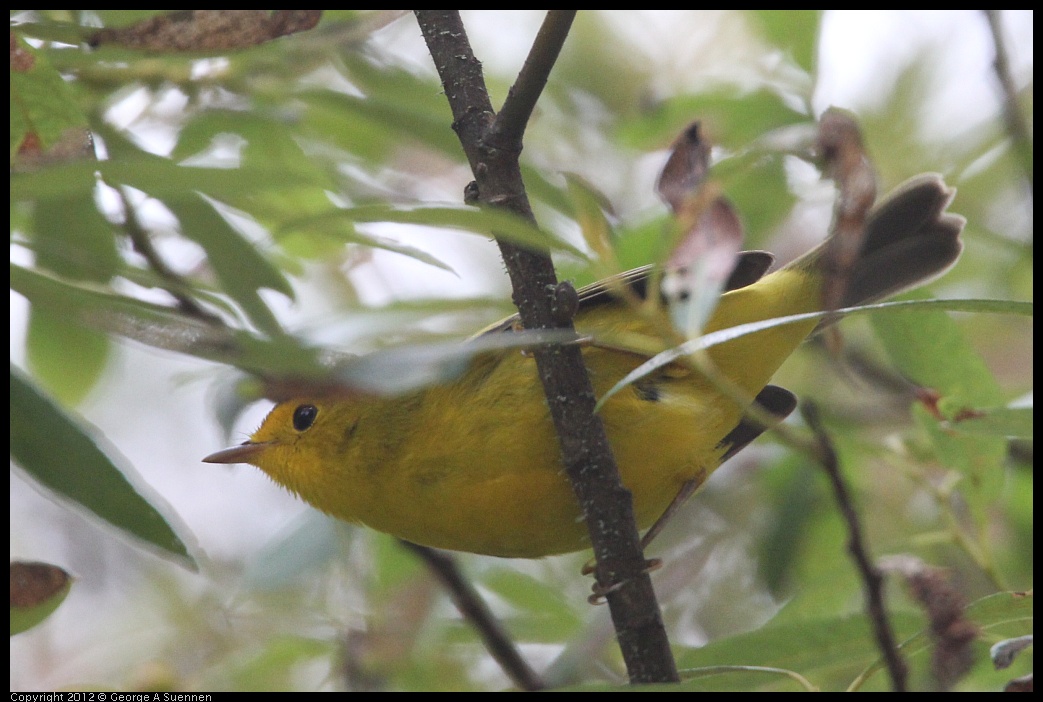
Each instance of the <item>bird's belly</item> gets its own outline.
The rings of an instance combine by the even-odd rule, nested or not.
[[[549,418],[544,417],[538,426],[513,433],[525,440],[484,446],[475,451],[475,437],[467,438],[467,450],[453,450],[454,442],[447,436],[445,452],[436,457],[426,456],[422,464],[404,454],[395,473],[401,477],[393,488],[410,496],[393,502],[404,507],[361,516],[361,521],[374,528],[423,545],[507,557],[538,557],[585,549],[589,541],[581,511],[563,469],[558,444]],[[738,420],[738,411],[722,411],[718,408],[637,400],[632,396],[606,404],[602,414],[623,482],[632,491],[636,521],[641,529],[650,526],[663,512],[687,480],[703,481],[718,465],[721,453],[716,444]]]

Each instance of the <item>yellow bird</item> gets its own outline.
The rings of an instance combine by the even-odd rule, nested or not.
[[[506,557],[539,557],[587,548],[587,528],[561,463],[559,448],[533,358],[514,349],[480,352],[458,379],[394,397],[301,397],[276,405],[247,443],[205,457],[207,463],[252,463],[280,484],[324,512],[426,546]],[[600,412],[625,485],[632,491],[637,522],[644,529],[657,520],[685,487],[697,487],[728,457],[754,439],[762,430],[743,419],[745,409],[699,373],[664,368],[610,397]],[[840,307],[877,300],[940,275],[958,260],[963,218],[944,212],[954,194],[938,175],[928,174],[909,180],[878,205],[867,216],[861,250],[849,268]],[[777,271],[761,277],[771,257],[758,252],[744,254],[708,324],[706,332],[782,316],[821,310],[825,263],[832,240]],[[773,413],[784,417],[793,407],[792,394],[767,384],[773,373],[818,324],[812,321],[771,328],[712,347],[707,353],[721,375]],[[582,289],[575,324],[578,333],[595,338],[625,333],[655,335],[649,324],[612,294],[613,287],[597,284]],[[582,350],[598,397],[648,358],[595,342]],[[623,274],[628,285],[642,293],[649,268]],[[509,333],[513,318],[485,333]]]

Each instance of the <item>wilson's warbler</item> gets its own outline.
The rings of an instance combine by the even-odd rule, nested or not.
[[[458,379],[401,396],[329,399],[302,397],[276,405],[249,441],[203,459],[213,463],[250,463],[322,511],[427,546],[507,557],[538,557],[584,549],[589,539],[580,511],[561,464],[559,448],[532,356],[514,349],[480,353]],[[684,485],[699,485],[721,462],[761,432],[743,421],[743,409],[697,372],[667,367],[611,396],[600,412],[624,482],[632,492],[638,526],[648,527],[666,510]],[[869,213],[860,254],[849,269],[841,307],[876,300],[941,274],[958,259],[963,218],[943,212],[954,194],[937,175],[921,175],[904,184]],[[757,270],[732,277],[731,289],[723,294],[706,331],[787,315],[819,310],[827,242],[776,272],[760,277],[770,260],[766,254],[749,254],[739,262]],[[817,326],[813,321],[771,328],[712,347],[708,353],[720,373],[750,397],[759,395],[763,404],[784,416],[793,406],[790,393],[765,385],[779,366]],[[583,289],[575,325],[579,333],[592,336],[653,332],[638,314],[612,296],[612,286],[596,285]],[[596,342],[583,349],[584,359],[599,396],[648,358]],[[624,275],[635,290],[644,286],[647,268]],[[511,319],[486,333],[510,333]]]

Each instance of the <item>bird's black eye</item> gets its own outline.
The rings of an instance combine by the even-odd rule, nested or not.
[[[293,414],[293,426],[297,431],[302,432],[310,428],[314,422],[318,414],[318,410],[314,405],[304,404],[297,407]]]

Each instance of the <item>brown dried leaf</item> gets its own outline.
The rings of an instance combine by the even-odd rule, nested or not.
[[[657,182],[657,191],[661,198],[670,205],[677,216],[685,209],[686,205],[699,191],[705,180],[709,166],[710,144],[700,136],[700,122],[694,122],[687,127],[673,144],[670,155]]]
[[[675,328],[690,338],[700,333],[708,320],[725,285],[732,273],[743,241],[743,227],[733,207],[723,196],[718,196],[704,207],[696,220],[673,250],[667,263],[662,290],[668,301]]]
[[[1033,674],[1029,674],[1009,681],[1004,688],[1004,692],[1033,692]]]
[[[95,157],[93,135],[89,130],[77,127],[70,127],[62,132],[58,139],[45,149],[37,132],[26,132],[17,152],[16,170],[26,170],[52,164],[62,163],[73,160]]]
[[[15,561],[10,564],[10,607],[24,608],[30,608],[41,604],[52,598],[65,587],[70,578],[69,574],[59,567],[44,563]]]
[[[184,10],[154,17],[125,27],[104,29],[97,32],[88,40],[91,46],[111,44],[150,51],[189,51],[208,52],[251,47],[285,35],[313,28],[321,18],[322,10],[285,10],[271,12],[260,10]]]
[[[928,565],[918,558],[910,556],[893,556],[882,560],[880,565],[883,570],[899,573],[905,580],[914,598],[922,604],[929,620],[930,635],[934,643],[931,667],[936,684],[940,690],[949,690],[973,665],[973,650],[971,645],[979,632],[977,626],[965,618],[966,602],[962,595],[955,589],[945,571]]]
[[[710,277],[714,280],[726,281],[734,267],[735,257],[739,250],[743,239],[743,228],[736,212],[727,199],[719,195],[704,209],[696,222],[676,245],[668,260],[667,267],[671,269],[690,268],[695,262],[701,262],[712,272]]]
[[[10,70],[13,72],[28,72],[35,66],[35,56],[23,46],[18,40],[14,32],[9,32],[10,38]]]
[[[823,301],[826,309],[834,309],[841,306],[851,268],[861,251],[866,217],[876,199],[876,181],[875,172],[863,146],[859,127],[852,116],[836,108],[829,108],[819,122],[818,151],[824,162],[824,171],[834,179],[838,190],[830,242],[823,260],[825,275]]]

